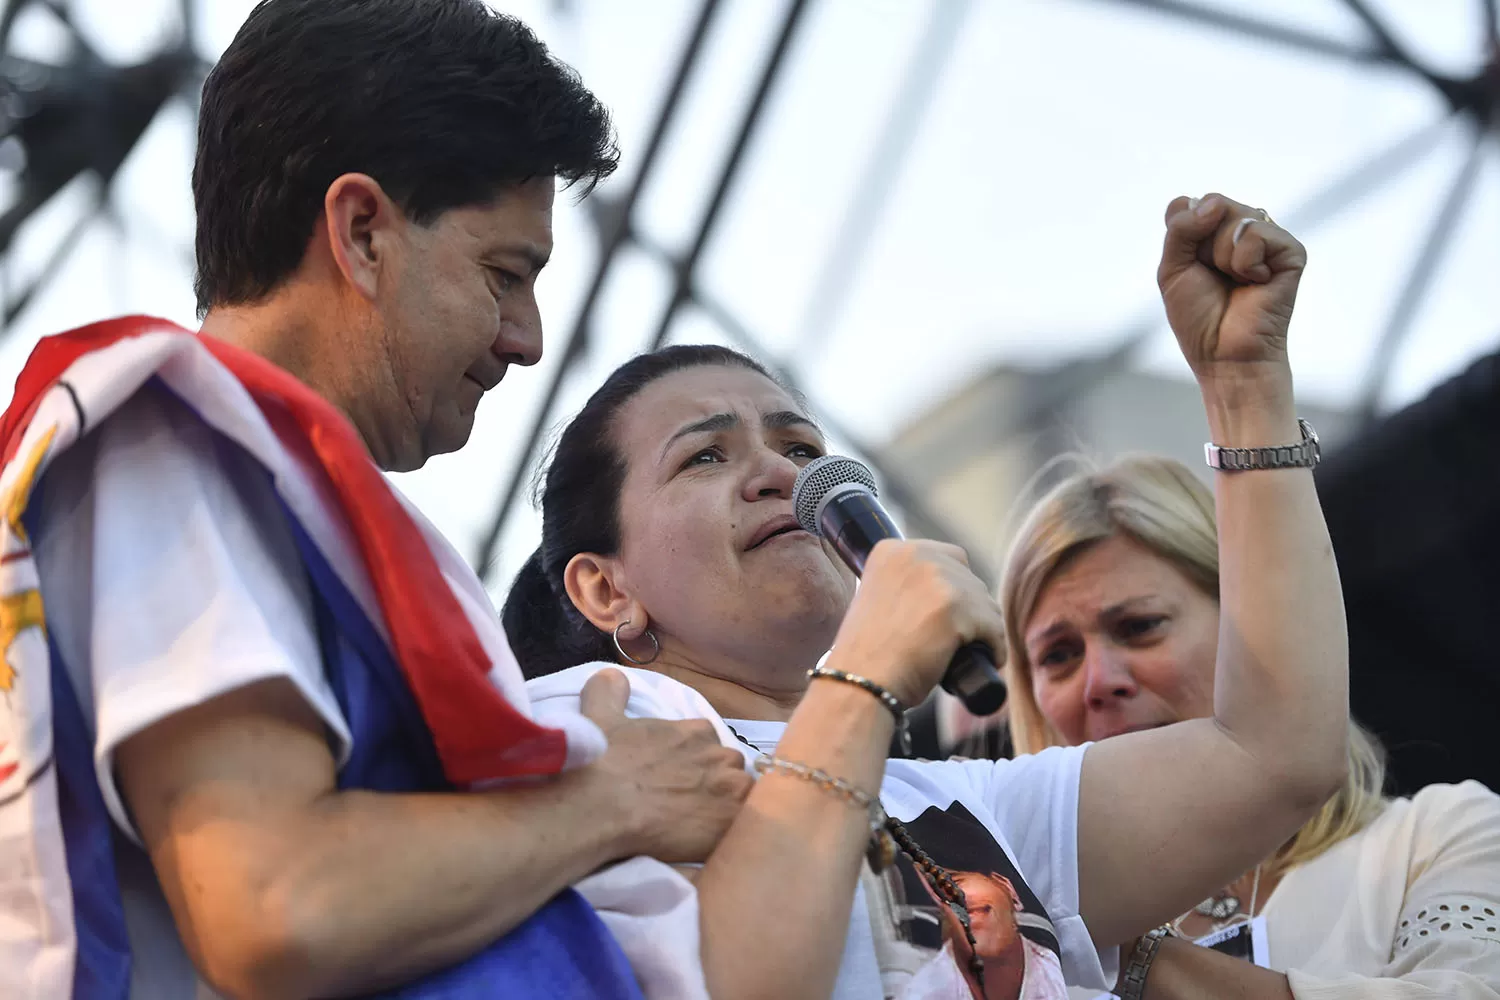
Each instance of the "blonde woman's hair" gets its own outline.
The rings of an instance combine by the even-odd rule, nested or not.
[[[1047,491],[1022,520],[1005,559],[999,600],[1007,625],[1006,678],[1009,690],[1008,709],[1014,751],[1030,754],[1065,742],[1042,714],[1032,690],[1031,666],[1021,637],[1045,584],[1063,564],[1093,544],[1118,535],[1128,538],[1172,564],[1216,603],[1219,598],[1219,563],[1214,501],[1211,491],[1180,462],[1157,456],[1129,456],[1099,468],[1078,457],[1081,469]],[[1344,785],[1302,829],[1268,861],[1263,876],[1271,878],[1311,859],[1364,828],[1384,807],[1385,753],[1374,736],[1350,720],[1348,777]]]

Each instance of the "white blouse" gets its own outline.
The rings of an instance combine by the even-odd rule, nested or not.
[[[1286,874],[1264,906],[1270,967],[1286,974],[1296,1000],[1500,1000],[1500,797],[1476,781],[1428,786],[1411,798],[1394,800],[1363,831]],[[1076,988],[1069,996],[1080,1000],[1101,994]]]
[[[1500,1000],[1500,797],[1476,781],[1431,785],[1409,799],[1393,800],[1366,829],[1287,874],[1265,905],[1270,967],[1286,973],[1297,1000]]]

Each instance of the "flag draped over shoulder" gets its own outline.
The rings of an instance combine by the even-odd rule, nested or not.
[[[378,659],[393,663],[399,700],[414,705],[441,770],[421,782],[463,789],[520,777],[549,775],[587,762],[603,751],[603,734],[582,717],[545,727],[532,719],[520,673],[481,585],[376,468],[353,426],[337,409],[295,378],[258,356],[157,319],[129,316],[41,340],[23,371],[0,425],[0,820],[0,986],[14,981],[38,997],[117,995],[79,986],[94,974],[102,982],[113,976],[107,956],[122,950],[120,941],[85,941],[79,850],[67,827],[76,820],[78,781],[69,782],[68,761],[80,751],[66,724],[78,710],[48,635],[38,572],[27,531],[29,499],[49,464],[151,380],[158,380],[215,430],[265,466],[299,537],[311,544],[303,559],[320,564],[329,587],[363,599],[343,602],[379,642]],[[623,987],[590,996],[631,996]],[[485,996],[489,993],[443,992],[443,996]]]

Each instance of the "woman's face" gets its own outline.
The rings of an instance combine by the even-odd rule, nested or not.
[[[1024,643],[1031,670],[1033,693],[1043,715],[1069,745],[1213,714],[1213,680],[1219,620],[1218,604],[1172,564],[1126,536],[1115,536],[1091,545],[1065,563],[1047,580],[1025,629]]]
[[[770,379],[740,367],[709,365],[682,370],[653,381],[620,410],[612,432],[627,468],[620,499],[621,546],[618,559],[623,587],[644,606],[664,650],[674,647],[700,662],[784,663],[789,677],[800,678],[810,664],[803,659],[829,647],[854,591],[854,577],[817,538],[799,529],[792,513],[792,488],[800,468],[826,451],[822,436],[794,400]]]

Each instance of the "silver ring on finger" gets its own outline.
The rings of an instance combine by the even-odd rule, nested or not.
[[[1269,221],[1250,217],[1242,217],[1237,223],[1232,235],[1232,245],[1237,245],[1247,228],[1251,225],[1258,222]]]

